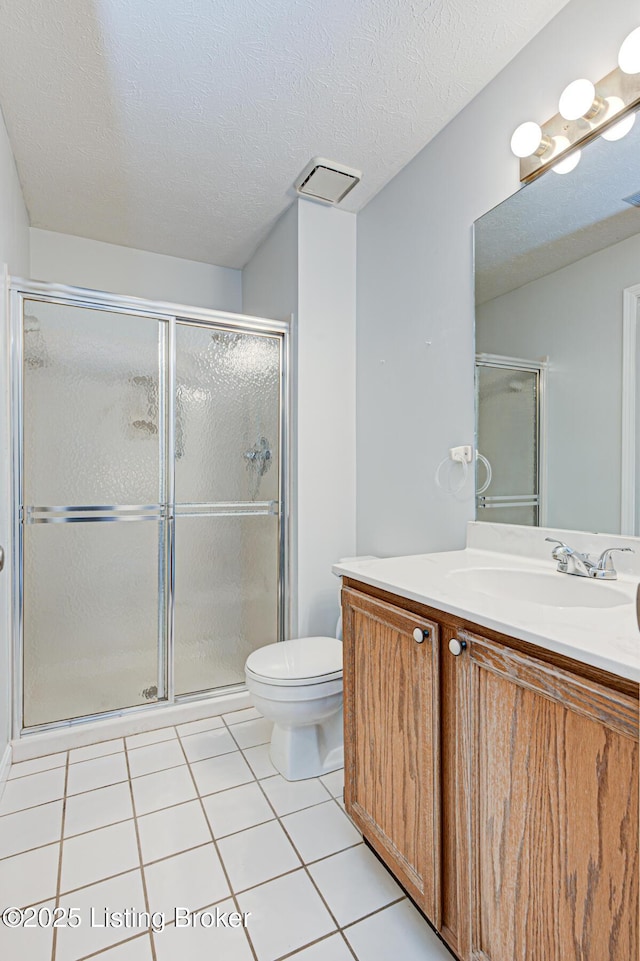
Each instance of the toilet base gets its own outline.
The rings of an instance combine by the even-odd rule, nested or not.
[[[286,780],[295,781],[327,774],[344,766],[343,722],[343,712],[341,708],[321,723],[301,726],[287,727],[277,723],[274,725],[270,748],[270,755],[272,762],[278,771]]]

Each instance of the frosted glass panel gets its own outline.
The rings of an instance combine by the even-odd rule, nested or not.
[[[487,496],[502,495],[521,495],[537,493],[538,477],[537,448],[537,374],[531,371],[487,366],[477,366],[478,384],[478,450],[490,460],[493,473],[491,485],[486,492]],[[484,469],[479,466],[478,471],[480,484],[485,482]]]
[[[24,621],[24,719],[25,727],[153,701],[157,693],[158,607],[158,553],[159,523],[155,521],[138,522],[25,525]]]
[[[180,503],[208,503],[224,501],[256,501],[279,499],[280,355],[281,338],[178,324],[176,338],[176,501]]]
[[[248,654],[259,647],[278,641],[278,519],[274,516],[251,515],[240,517],[180,517],[176,518],[175,653],[175,694],[183,694],[236,683],[244,682],[244,664]]]
[[[146,504],[160,502],[160,428],[158,416],[159,374],[159,336],[164,325],[153,319],[106,311],[27,300],[24,311],[24,451],[25,503],[32,505]]]

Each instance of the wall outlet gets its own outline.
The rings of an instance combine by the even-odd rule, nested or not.
[[[452,447],[449,451],[449,455],[452,461],[471,463],[473,455],[473,447],[470,445],[464,445],[462,446]]]

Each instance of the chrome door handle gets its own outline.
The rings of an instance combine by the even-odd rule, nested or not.
[[[429,638],[429,630],[416,627],[413,632],[413,639],[418,643],[423,643],[425,639]]]

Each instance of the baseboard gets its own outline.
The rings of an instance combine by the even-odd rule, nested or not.
[[[12,760],[12,747],[11,743],[8,743],[0,760],[0,798],[1,800],[7,780]]]

